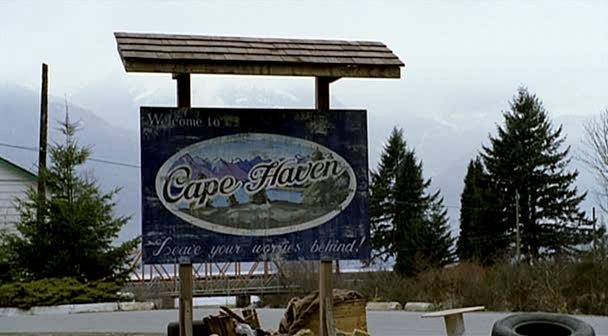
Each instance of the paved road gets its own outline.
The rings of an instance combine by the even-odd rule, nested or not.
[[[177,310],[155,310],[157,311],[100,313],[64,315],[40,315],[34,316],[0,317],[0,333],[11,332],[65,332],[69,331],[84,332],[140,332],[165,333],[167,323],[177,320]],[[420,319],[421,313],[397,312],[368,312],[368,328],[371,335],[394,336],[433,336],[446,335],[442,319]],[[465,315],[465,324],[469,336],[489,336],[492,325],[497,320],[508,315],[500,313],[473,313]],[[279,309],[259,309],[258,313],[264,328],[276,330],[283,311]],[[586,316],[579,316],[593,326],[598,336],[608,336],[608,317]],[[218,309],[195,309],[194,317],[199,319],[211,313],[217,313]]]

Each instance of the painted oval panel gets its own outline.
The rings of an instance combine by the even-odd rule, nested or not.
[[[156,192],[163,205],[174,214],[187,222],[212,231],[229,234],[258,236],[290,233],[315,227],[332,219],[350,204],[356,192],[356,178],[352,167],[338,154],[320,144],[297,138],[273,134],[242,133],[205,140],[186,147],[169,158],[160,168],[156,177]]]

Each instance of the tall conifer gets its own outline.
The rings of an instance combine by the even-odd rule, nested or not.
[[[46,180],[48,193],[46,201],[40,203],[36,189],[30,189],[26,197],[18,202],[21,220],[16,227],[19,234],[9,235],[5,243],[17,280],[72,277],[82,281],[102,280],[119,282],[127,279],[130,271],[129,261],[131,253],[137,245],[137,239],[118,244],[113,243],[120,230],[127,222],[128,218],[114,215],[114,197],[119,189],[104,194],[93,179],[80,175],[79,170],[90,156],[91,150],[78,145],[75,135],[77,129],[75,123],[70,123],[66,115],[66,121],[60,125],[66,142],[54,144],[50,149],[51,167],[40,177]]]
[[[433,196],[427,211],[426,219],[428,234],[427,242],[424,245],[429,249],[425,254],[430,267],[435,267],[442,266],[454,262],[456,254],[454,250],[454,245],[455,239],[452,237],[449,224],[449,220],[447,216],[447,211],[443,203],[443,199],[437,191]]]
[[[370,196],[370,217],[372,224],[372,244],[376,252],[375,256],[386,260],[391,258],[395,260],[394,270],[400,274],[413,275],[424,268],[443,265],[452,261],[452,241],[445,211],[438,192],[430,196],[426,190],[430,184],[430,180],[425,180],[422,175],[422,163],[418,161],[413,150],[408,150],[403,135],[403,131],[395,128],[390,135],[380,159],[378,170],[372,172]]]
[[[460,260],[474,261],[487,265],[492,264],[506,254],[510,241],[506,236],[509,228],[496,218],[500,218],[500,212],[496,200],[496,193],[492,190],[489,177],[483,166],[481,159],[478,157],[469,163],[464,181],[464,187],[461,197],[460,220],[460,233],[457,243],[457,250]]]
[[[496,137],[490,137],[490,146],[484,146],[482,151],[483,163],[489,174],[491,183],[497,197],[497,203],[501,211],[497,225],[510,228],[511,241],[516,242],[514,237],[516,218],[516,194],[519,194],[519,225],[522,255],[534,260],[542,256],[571,252],[578,246],[590,240],[590,223],[585,218],[585,213],[578,207],[587,194],[578,192],[574,184],[578,172],[568,169],[570,148],[562,146],[565,140],[561,127],[554,128],[540,100],[524,88],[520,88],[510,105],[510,110],[504,113],[504,126],[499,126]]]

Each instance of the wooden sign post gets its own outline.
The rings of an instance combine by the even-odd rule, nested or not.
[[[192,263],[188,258],[184,260],[180,260],[179,267],[179,280],[180,284],[179,299],[179,336],[193,336],[193,330],[192,326],[193,316],[193,284]],[[191,75],[186,73],[187,74],[172,74],[177,83],[177,106],[181,108],[191,108]]]
[[[403,63],[384,43],[373,41],[359,41],[258,38],[161,34],[117,33],[115,35],[120,56],[126,72],[155,73],[171,73],[177,81],[177,106],[185,108],[191,108],[190,74],[216,74],[267,76],[306,76],[315,78],[315,92],[316,110],[330,111],[330,83],[340,78],[400,78]],[[324,336],[336,334],[332,322],[333,299],[332,280],[332,259],[322,259],[332,253],[319,252],[313,257],[309,248],[308,260],[316,260],[320,257],[320,333]],[[179,310],[180,336],[192,336],[192,262],[206,262],[201,253],[179,260],[180,290],[180,305]],[[369,238],[369,224],[367,220],[367,183],[367,172],[363,172],[359,198],[364,211],[357,213],[352,225],[361,224],[360,238]],[[172,256],[157,258],[148,249],[155,243],[145,244],[147,239],[158,239],[156,235],[147,236],[142,220],[143,262],[148,264],[176,262]],[[362,258],[369,255],[369,239],[363,239],[358,249],[349,255],[335,254],[333,259],[341,257]],[[180,245],[179,237],[175,237],[175,244]],[[142,169],[142,176],[148,176],[147,172]],[[249,256],[250,261],[260,256]],[[341,126],[345,131],[348,126]],[[367,149],[367,142],[362,148]],[[367,133],[363,133],[366,141]]]
[[[320,317],[319,336],[330,336],[335,335],[335,330],[331,330],[327,327],[332,322],[328,320],[333,317],[333,299],[332,268],[333,262],[330,260],[322,260],[320,263],[319,298],[319,307]]]
[[[330,330],[328,327],[328,317],[333,317],[333,287],[332,282],[333,272],[332,268],[333,264],[333,260],[320,260],[319,277],[319,305],[320,325],[319,330],[320,336],[328,336],[335,335],[335,330]],[[319,77],[315,77],[315,106],[317,110],[330,110],[330,83],[338,79],[339,78]]]

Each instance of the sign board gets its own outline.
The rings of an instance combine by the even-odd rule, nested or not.
[[[141,107],[142,237],[144,263],[205,262],[270,260],[365,259],[369,257],[367,123],[365,110],[341,110],[323,111],[311,110],[176,108]]]

